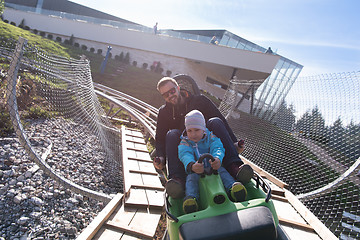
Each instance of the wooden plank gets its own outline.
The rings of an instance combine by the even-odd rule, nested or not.
[[[292,240],[323,240],[315,233],[302,230],[295,228],[291,227],[293,226],[282,225],[282,227],[284,231],[289,237]]]
[[[145,185],[138,185],[132,184],[131,187],[133,189],[143,189],[147,190],[145,189],[154,190],[163,191],[165,190],[163,186],[159,186]]]
[[[133,219],[130,225],[131,226],[135,228],[139,228],[143,231],[147,233],[149,233],[149,235],[154,236],[161,216],[162,211],[160,210],[151,210],[142,209],[144,210],[139,209]]]
[[[121,221],[125,224],[130,224],[130,223],[138,210],[139,209],[128,208],[124,206],[126,205],[122,205],[121,207],[117,209],[117,211],[112,214],[108,219],[108,221]]]
[[[144,175],[146,174],[142,175],[142,178],[144,183],[148,183],[149,185],[154,186],[163,187],[163,186],[158,176],[152,175]]]
[[[127,131],[126,134],[126,136],[136,137],[139,138],[143,138],[143,134],[140,132],[131,131]]]
[[[142,133],[141,130],[133,128],[127,127],[127,131],[131,132],[132,133]]]
[[[122,239],[123,235],[124,235],[124,231],[118,230],[109,229],[104,226],[96,233],[96,234],[92,240],[106,240],[111,239],[118,240]]]
[[[279,223],[283,225],[287,225],[290,226],[303,230],[311,232],[315,232],[314,228],[307,224],[297,222],[292,220],[286,219],[279,217]]]
[[[141,158],[133,157],[128,157],[128,160],[131,160],[144,162],[153,163],[153,161],[151,160]]]
[[[132,181],[129,170],[134,167],[134,163],[128,161],[129,157],[133,156],[137,156],[136,155],[134,151],[128,151],[125,145],[125,141],[126,141],[125,135],[126,129],[124,125],[123,124],[121,128],[122,138],[122,146],[123,164],[123,168],[122,166],[123,174],[123,180],[124,192],[126,195],[129,191],[131,186],[131,181]],[[138,170],[140,169],[135,169]]]
[[[264,180],[270,185],[271,189],[272,196],[273,195],[279,195],[277,196],[285,197],[285,193],[283,189],[278,186],[274,184],[270,181],[266,179]]]
[[[135,135],[131,134],[133,133],[126,133],[126,135],[124,135],[128,138],[127,139],[131,138],[136,139],[143,139],[143,136],[141,135],[137,135],[139,134]]]
[[[271,199],[285,202],[289,202],[287,201],[289,200],[284,197],[279,196],[275,195],[273,195],[272,194]]]
[[[301,201],[295,197],[291,192],[285,189],[284,188],[286,198],[288,199],[291,204],[299,213],[314,229],[319,236],[323,239],[331,240],[332,239],[337,239],[337,238],[320,220],[300,202]]]
[[[134,213],[133,217],[129,223],[122,221],[122,219],[112,220],[114,221],[108,221],[106,224],[115,228],[126,232],[131,234],[131,235],[144,237],[145,238],[152,239],[156,232],[157,226],[161,216],[161,211],[147,210],[145,210],[137,209]]]
[[[125,233],[122,237],[121,240],[141,240],[144,238],[138,237],[136,237]]]
[[[139,161],[139,170],[144,171],[153,172],[151,171],[156,172],[155,168],[152,162],[151,163],[149,162]]]
[[[124,152],[125,150],[127,154],[127,158],[124,158],[123,160],[124,162],[128,160],[127,159],[133,158],[137,158],[137,154],[136,151],[132,151],[128,150],[123,146]]]
[[[244,157],[240,155],[239,156],[244,163],[248,164],[258,173],[262,176],[264,176],[269,180],[281,188],[287,188],[289,187],[288,184],[287,184],[266,171],[259,167],[255,164],[248,160]]]
[[[139,143],[135,142],[132,142],[137,150],[146,151],[144,152],[149,153],[149,151],[146,145],[146,144]]]
[[[128,139],[125,141],[129,142],[133,142],[131,143],[146,145],[145,141],[140,141],[140,138],[136,139],[130,138],[132,139]]]
[[[121,224],[121,223],[109,221],[105,223],[107,224],[105,225],[113,227],[118,230],[126,232],[132,234],[136,236],[139,236],[143,238],[152,239],[154,235],[151,235],[151,233],[146,233],[145,231],[141,231],[138,229],[130,226],[124,225]]]
[[[135,143],[127,140],[126,139],[124,143],[126,148],[126,149],[133,150],[136,152]]]
[[[128,206],[137,206],[135,205],[144,206],[148,206],[148,200],[146,194],[145,189],[137,189],[131,188],[130,191],[130,193],[128,197],[125,201],[125,205]]]
[[[130,170],[130,173],[135,173],[147,175],[152,175],[156,176],[159,174],[156,172],[150,172],[138,170]]]
[[[140,159],[151,160],[152,160],[150,156],[149,152],[136,152],[136,157]]]
[[[132,150],[138,152],[143,152],[148,153],[148,149],[142,149],[130,147],[128,147],[127,150]]]
[[[131,187],[132,189],[134,184],[136,186],[141,185],[139,186],[144,185],[144,183],[141,175],[132,173],[130,173],[127,175],[127,179],[128,185],[126,186],[128,190],[127,192],[131,191]]]
[[[123,194],[119,193],[114,196],[114,197],[105,207],[85,229],[78,237],[77,239],[80,240],[86,239],[87,240],[92,238],[101,227],[106,220],[114,211],[121,203],[122,197],[123,199]]]
[[[275,195],[282,197],[285,197],[285,192],[280,190],[274,189],[271,188],[271,192],[272,196]]]
[[[164,202],[164,191],[150,190],[146,190],[146,193],[147,195],[150,208],[157,208],[161,209],[163,208],[165,203]]]

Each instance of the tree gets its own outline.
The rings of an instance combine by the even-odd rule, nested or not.
[[[331,147],[340,150],[342,145],[342,140],[344,136],[344,129],[341,118],[340,117],[329,127],[329,131],[328,138],[330,140],[328,144]]]
[[[349,125],[345,128],[344,133],[343,141],[344,143],[345,153],[352,161],[356,161],[360,156],[360,149],[359,145],[360,137],[360,124],[357,125],[356,126],[352,120]],[[353,162],[350,163],[353,164]]]
[[[317,105],[312,111],[310,119],[310,136],[313,140],[322,141],[323,141],[326,135],[326,132],[325,121]]]
[[[304,136],[308,136],[310,132],[310,124],[309,124],[311,116],[309,112],[310,111],[308,111],[304,113],[301,118],[297,121],[296,126],[297,131],[302,132],[302,133]]]
[[[282,129],[288,132],[291,132],[293,129],[296,119],[295,114],[294,116],[295,110],[293,105],[291,105],[288,107],[285,101],[283,101],[279,108],[279,109],[276,115],[277,120],[276,121],[276,125]]]

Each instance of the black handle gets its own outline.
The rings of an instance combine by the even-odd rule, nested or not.
[[[205,158],[210,158],[210,159],[213,163],[215,160],[215,158],[209,153],[205,153],[201,155],[198,160],[198,163],[202,163]],[[218,173],[218,171],[213,169],[214,168],[211,168],[209,173],[207,174],[209,175],[213,174],[217,175]],[[204,177],[205,175],[205,170],[203,174],[201,174],[201,177]]]

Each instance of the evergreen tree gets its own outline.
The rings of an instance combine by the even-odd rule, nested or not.
[[[282,129],[288,132],[294,131],[293,130],[293,129],[296,119],[295,114],[294,116],[295,110],[293,105],[290,105],[288,108],[286,103],[284,100],[280,106],[276,116],[277,120],[276,121],[276,125]]]
[[[359,145],[360,139],[360,124],[357,125],[356,126],[352,120],[349,125],[345,128],[344,132],[346,136],[343,139],[345,151],[345,155],[351,159],[351,164],[353,164],[360,156],[360,149]]]
[[[310,120],[311,116],[309,112],[310,111],[306,111],[302,116],[297,122],[295,126],[296,126],[296,130],[304,136],[308,137],[310,133]]]
[[[310,136],[313,140],[320,141],[325,141],[326,132],[325,121],[317,105],[312,111],[311,115],[310,116],[310,122],[309,130]]]
[[[344,133],[345,133],[341,118],[340,117],[330,126],[329,131],[329,135],[328,139],[330,140],[328,145],[332,148],[342,151],[341,150],[343,144],[342,141],[344,137]]]

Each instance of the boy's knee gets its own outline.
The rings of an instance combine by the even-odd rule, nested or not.
[[[195,182],[199,181],[200,177],[200,175],[195,173],[190,173],[192,174],[187,175],[187,181],[190,182]]]

